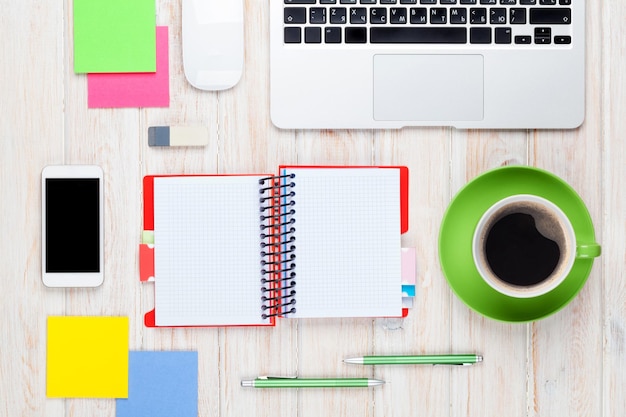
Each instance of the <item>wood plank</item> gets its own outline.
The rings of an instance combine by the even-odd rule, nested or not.
[[[626,130],[626,100],[625,96],[626,84],[624,77],[626,70],[626,29],[623,24],[626,13],[626,3],[618,1],[603,2],[602,26],[612,29],[602,31],[602,67],[597,74],[602,74],[602,113],[593,117],[602,117],[603,169],[600,190],[602,197],[602,212],[598,217],[597,227],[602,230],[603,255],[601,259],[602,273],[595,276],[604,284],[601,301],[603,318],[603,342],[604,346],[602,396],[602,411],[604,416],[616,416],[624,413],[626,409],[626,372],[626,271],[624,267],[626,263],[626,199],[624,195],[626,172],[626,142],[623,137]]]
[[[371,319],[298,319],[298,339],[296,347],[298,355],[297,374],[301,377],[367,377],[372,375],[369,370],[343,364],[343,359],[371,349],[373,334]],[[297,162],[302,165],[368,165],[373,163],[372,144],[372,134],[367,131],[297,131],[296,142],[298,158]],[[373,412],[371,403],[372,389],[332,389],[323,390],[301,390],[298,394],[298,416],[343,415],[349,413],[354,415],[371,416]]]
[[[64,46],[64,63],[62,70],[65,81],[64,110],[68,116],[64,121],[64,164],[92,164],[101,166],[104,172],[104,216],[105,228],[104,232],[105,248],[104,283],[96,289],[66,289],[66,315],[107,316],[128,316],[130,325],[129,342],[131,348],[138,349],[141,340],[139,336],[140,322],[134,319],[140,313],[136,306],[140,305],[140,295],[137,291],[137,242],[129,232],[136,230],[140,220],[140,201],[136,198],[140,183],[139,172],[140,150],[137,135],[140,124],[138,109],[87,109],[87,74],[74,74],[73,38],[67,35]],[[107,416],[115,414],[115,402],[110,399],[81,399],[65,399],[68,410],[79,415],[87,414]],[[72,1],[65,1],[65,26],[70,34],[74,31]]]
[[[484,362],[467,369],[451,369],[451,416],[480,415],[502,415],[522,417],[526,415],[526,382],[524,376],[527,371],[527,325],[515,323],[501,323],[485,317],[469,309],[456,295],[452,294],[450,331],[451,335],[450,350],[454,353],[476,353],[484,355]],[[488,170],[502,166],[515,165],[527,165],[527,135],[525,131],[470,131],[453,131],[452,140],[450,187],[451,199],[455,196],[467,183]]]
[[[170,101],[169,108],[148,108],[140,110],[138,129],[134,134],[140,150],[138,169],[141,177],[150,174],[184,174],[213,173],[217,172],[217,142],[218,98],[216,94],[203,92],[192,87],[185,79],[182,63],[181,14],[181,4],[157,2],[157,25],[167,25],[169,44]],[[221,401],[220,397],[221,393],[220,381],[221,377],[220,356],[222,354],[221,329],[210,328],[151,329],[143,327],[143,314],[154,308],[154,283],[139,283],[136,267],[132,278],[140,295],[140,310],[134,316],[141,339],[138,349],[147,350],[191,350],[198,351],[198,415],[218,415]],[[209,144],[203,147],[157,148],[148,146],[148,128],[152,126],[206,126],[209,131]],[[134,243],[139,244],[142,223],[138,222],[135,226]],[[136,195],[141,195],[139,188]],[[137,256],[136,248],[133,255]]]
[[[410,174],[409,183],[409,232],[402,236],[402,247],[416,247],[416,294],[413,307],[406,319],[379,319],[374,321],[374,344],[371,352],[357,352],[361,354],[398,355],[445,353],[450,352],[450,306],[449,287],[441,275],[437,254],[437,245],[441,215],[448,203],[447,190],[449,186],[450,166],[442,161],[450,152],[449,128],[408,128],[399,131],[377,132],[375,136],[376,145],[375,164],[408,165]],[[399,365],[399,366],[373,366],[374,376],[389,381],[383,389],[375,390],[374,404],[377,416],[405,416],[409,415],[440,416],[448,414],[450,405],[450,370],[446,367]]]
[[[269,115],[269,95],[267,71],[262,69],[269,68],[269,48],[259,48],[259,39],[269,39],[268,27],[262,23],[267,21],[268,3],[249,0],[244,3],[245,15],[245,60],[243,77],[233,89],[218,94],[219,127],[217,160],[219,173],[260,173],[277,174],[279,164],[296,160],[296,149],[291,134],[272,128]],[[220,359],[221,372],[220,391],[220,415],[268,415],[274,413],[281,415],[293,415],[297,414],[296,390],[265,390],[245,389],[240,386],[240,381],[262,375],[293,375],[296,362],[296,322],[280,319],[274,328],[226,328],[223,333],[223,348]]]
[[[597,416],[602,414],[602,353],[603,340],[601,323],[602,271],[602,261],[596,261],[588,281],[577,297],[560,312],[531,326],[529,384],[529,404],[531,415],[542,416],[570,415],[585,416]],[[596,238],[602,243],[602,189],[597,185],[602,183],[602,139],[596,140],[602,136],[602,79],[597,75],[602,73],[602,51],[600,47],[602,38],[602,5],[587,8],[587,21],[586,120],[580,128],[567,131],[535,131],[530,144],[531,164],[546,169],[559,176],[576,190],[586,204],[596,228]],[[582,361],[586,362],[584,367],[575,366]]]
[[[47,315],[64,315],[66,294],[63,290],[44,288],[41,278],[41,171],[45,165],[64,163],[64,147],[63,37],[56,35],[62,33],[65,13],[61,4],[24,1],[4,6],[0,29],[0,37],[3,41],[0,63],[0,111],[0,214],[0,251],[2,258],[0,265],[0,343],[2,350],[0,357],[0,415],[27,416],[63,415],[66,411],[65,402],[61,400],[46,400],[45,372],[46,362]]]

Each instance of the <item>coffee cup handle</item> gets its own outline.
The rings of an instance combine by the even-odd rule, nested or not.
[[[583,259],[593,258],[598,257],[601,253],[601,246],[596,243],[592,243],[588,244],[578,244],[576,248],[576,258]]]

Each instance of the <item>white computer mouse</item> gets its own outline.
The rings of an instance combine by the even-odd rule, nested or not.
[[[201,90],[224,90],[235,86],[242,76],[244,55],[243,0],[182,0],[182,42],[183,64],[185,76],[191,85]]]

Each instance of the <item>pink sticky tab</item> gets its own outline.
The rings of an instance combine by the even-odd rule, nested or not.
[[[150,281],[154,281],[154,245],[150,244],[139,244],[139,258],[140,280],[142,282]]]
[[[156,73],[88,73],[88,108],[154,107],[168,107],[170,99],[169,86],[168,26],[158,26],[156,30]]]
[[[402,279],[402,284],[416,284],[416,248],[402,248],[401,257]]]

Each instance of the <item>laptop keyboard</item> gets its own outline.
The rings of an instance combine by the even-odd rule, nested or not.
[[[284,44],[300,44],[304,45],[327,44],[472,44],[483,46],[490,44],[500,47],[510,46],[538,45],[557,47],[569,46],[572,42],[571,0],[284,0]]]

